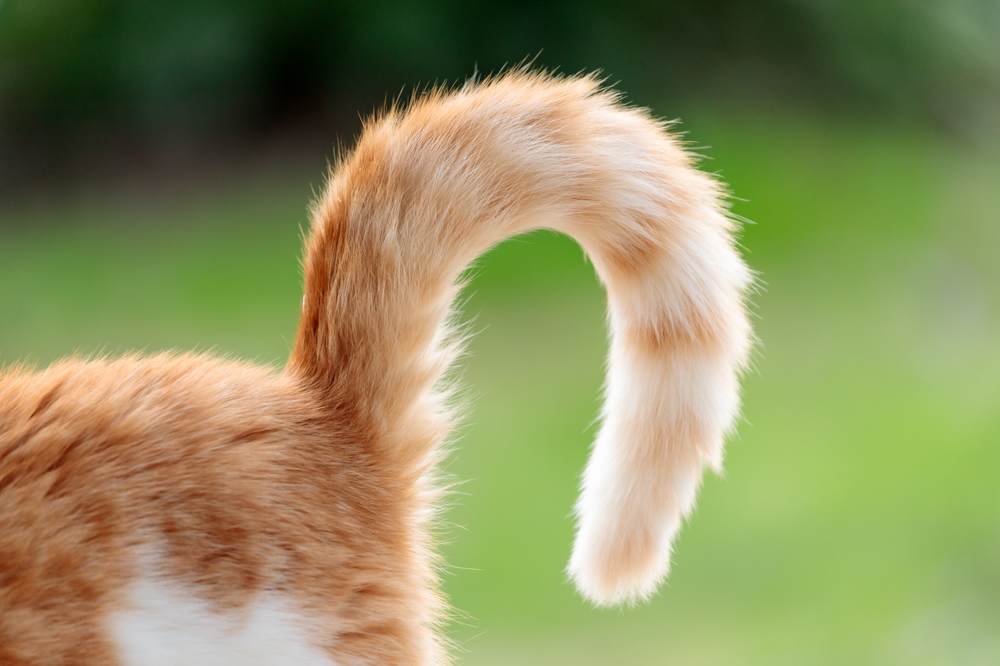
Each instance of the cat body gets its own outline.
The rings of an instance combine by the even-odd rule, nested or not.
[[[608,291],[611,344],[603,419],[577,506],[579,529],[569,572],[583,594],[597,603],[621,603],[650,595],[668,569],[671,540],[694,501],[704,465],[720,467],[724,437],[738,413],[738,379],[751,343],[744,299],[752,277],[735,250],[717,182],[693,168],[691,158],[665,129],[640,111],[623,107],[591,77],[557,78],[519,71],[449,93],[431,92],[368,123],[354,150],[339,163],[315,208],[304,260],[305,294],[299,330],[288,365],[281,371],[196,354],[62,361],[36,374],[15,366],[0,374],[0,664],[162,665],[175,664],[435,665],[449,662],[438,628],[443,614],[430,535],[437,490],[433,471],[453,419],[440,378],[460,349],[448,323],[460,273],[479,254],[507,237],[545,226],[568,234],[583,245]]]

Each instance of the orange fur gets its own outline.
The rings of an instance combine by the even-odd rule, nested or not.
[[[221,614],[238,614],[266,591],[291,600],[308,621],[309,640],[339,664],[445,664],[448,660],[436,628],[442,614],[428,533],[434,497],[433,468],[452,419],[438,382],[458,350],[447,325],[459,273],[482,251],[510,236],[544,225],[570,234],[585,247],[608,290],[612,346],[604,420],[578,507],[581,528],[570,570],[585,596],[604,604],[646,596],[666,572],[671,538],[694,499],[703,464],[720,465],[722,438],[737,414],[737,374],[745,362],[750,333],[742,300],[751,279],[732,244],[716,181],[693,169],[690,157],[664,129],[640,111],[624,108],[591,77],[557,79],[521,71],[450,93],[432,92],[369,123],[353,152],[339,164],[316,207],[305,253],[305,298],[295,347],[283,372],[193,354],[61,362],[35,375],[14,367],[0,376],[0,664],[118,664],[120,653],[107,627],[108,618],[129,611],[129,587],[148,574],[179,583]]]

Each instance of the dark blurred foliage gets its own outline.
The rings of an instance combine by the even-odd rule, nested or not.
[[[335,131],[347,140],[358,125],[358,111],[427,83],[464,80],[475,72],[491,73],[533,57],[538,65],[568,73],[600,69],[642,104],[658,104],[674,95],[791,100],[840,113],[903,114],[948,125],[959,124],[970,109],[997,92],[1000,75],[1000,0],[892,0],[841,2],[826,0],[526,1],[466,0],[6,0],[0,4],[0,191],[9,191],[69,169],[86,169],[91,155],[128,157],[139,162],[162,155],[186,156],[250,144],[282,132],[315,132],[331,140]]]

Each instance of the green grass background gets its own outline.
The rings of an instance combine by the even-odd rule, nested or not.
[[[541,233],[506,243],[478,262],[464,311],[479,332],[461,369],[471,409],[446,469],[462,482],[445,516],[446,590],[457,609],[451,630],[460,664],[679,664],[839,664],[988,665],[1000,662],[1000,152],[980,143],[946,140],[916,128],[814,121],[794,114],[727,114],[701,110],[686,129],[737,196],[733,211],[754,221],[740,236],[746,257],[763,281],[753,303],[760,344],[744,387],[744,419],[728,447],[725,475],[707,479],[695,514],[677,542],[670,580],[652,602],[635,609],[594,611],[577,597],[563,575],[572,539],[570,512],[594,427],[605,349],[602,291],[578,248],[565,238]],[[0,363],[27,359],[42,365],[65,354],[195,348],[281,364],[293,338],[300,298],[299,245],[311,188],[322,184],[318,172],[244,175],[210,188],[142,196],[118,193],[52,200],[0,211]]]

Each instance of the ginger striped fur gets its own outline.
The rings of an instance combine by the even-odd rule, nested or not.
[[[718,181],[698,171],[677,139],[643,111],[625,107],[593,77],[564,77],[519,71],[452,91],[435,90],[368,122],[355,148],[339,161],[313,211],[304,257],[304,298],[298,334],[283,371],[188,353],[63,361],[37,373],[15,366],[0,374],[0,663],[14,665],[252,664],[447,664],[450,658],[439,629],[443,612],[429,531],[435,500],[434,468],[453,419],[441,378],[461,346],[449,326],[460,274],[480,253],[509,237],[545,226],[571,236],[584,248],[607,290],[610,349],[602,421],[576,508],[579,528],[568,571],[583,595],[599,605],[645,599],[667,573],[672,540],[695,499],[704,466],[720,468],[724,438],[738,414],[738,377],[747,362],[751,333],[744,302],[753,278],[735,248]]]

